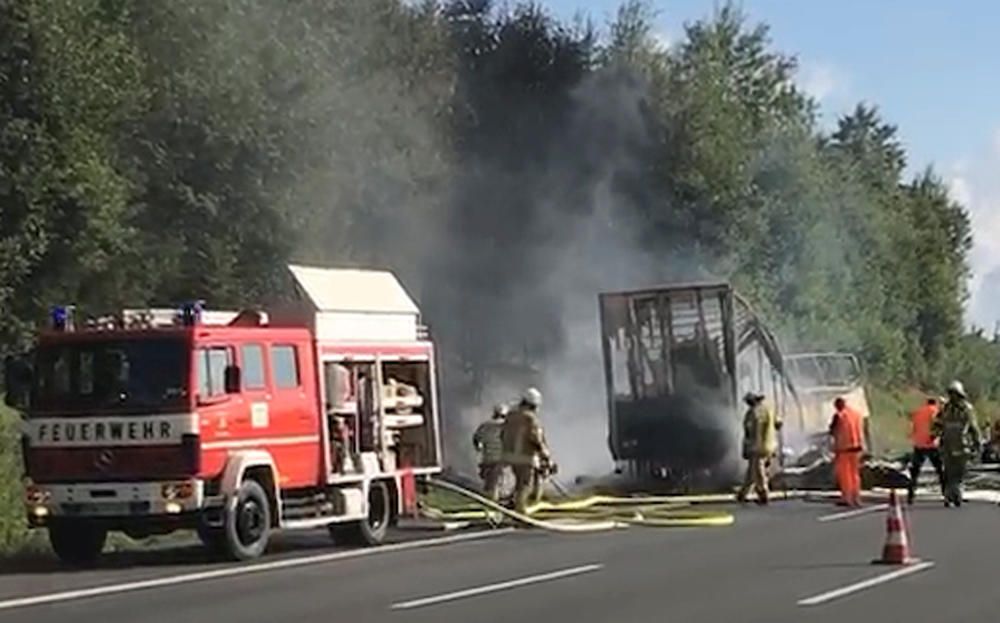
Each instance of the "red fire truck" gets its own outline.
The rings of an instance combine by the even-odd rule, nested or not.
[[[241,561],[262,555],[275,529],[327,527],[334,539],[378,545],[405,506],[412,506],[414,481],[440,471],[441,451],[434,347],[420,321],[419,310],[392,273],[289,266],[297,300],[262,311],[218,312],[191,303],[180,310],[126,310],[112,318],[75,323],[70,309],[58,308],[29,358],[7,366],[7,400],[24,414],[23,447],[27,480],[26,501],[30,525],[47,528],[53,549],[62,560],[78,564],[92,562],[100,555],[108,532],[116,529],[136,538],[194,528],[206,546]]]

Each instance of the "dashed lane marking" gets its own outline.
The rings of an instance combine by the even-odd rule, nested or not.
[[[603,564],[589,564],[567,569],[481,586],[393,604],[391,609],[398,610],[411,609],[496,592],[512,589],[528,585],[551,581],[597,571],[603,568]]]
[[[93,587],[48,594],[17,598],[0,601],[0,610],[6,610],[117,594],[179,585],[319,564],[346,559],[357,558],[490,538],[510,533],[514,529],[498,529],[465,534],[385,545],[377,547],[266,562],[201,572],[182,574],[131,582]]]
[[[847,519],[864,515],[888,509],[888,504],[877,504],[874,505],[848,511],[841,512],[819,517],[817,521],[826,522]]]
[[[892,581],[904,577],[927,570],[934,566],[934,562],[926,561],[909,566],[853,584],[797,601],[798,606],[815,606]]]

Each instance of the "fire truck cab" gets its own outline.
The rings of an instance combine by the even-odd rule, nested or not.
[[[401,512],[415,503],[415,480],[440,472],[441,448],[434,347],[420,321],[418,308],[391,272],[288,266],[296,300],[263,311],[217,312],[190,303],[181,309],[124,310],[120,315],[75,326],[70,309],[54,310],[52,327],[42,332],[29,363],[8,374],[8,401],[22,411],[27,513],[31,526],[47,528],[55,554],[69,563],[90,563],[100,555],[108,532],[117,529],[136,539],[181,529],[195,529],[206,546],[241,561],[262,555],[274,530],[327,527],[335,540],[378,545]]]

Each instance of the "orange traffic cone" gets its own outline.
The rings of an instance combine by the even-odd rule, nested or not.
[[[903,511],[894,488],[890,493],[890,501],[886,523],[886,536],[881,559],[875,560],[872,564],[908,565],[919,561],[911,556],[906,524],[903,515]]]

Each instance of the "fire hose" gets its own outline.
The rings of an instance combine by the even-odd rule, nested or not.
[[[422,510],[428,518],[440,520],[489,520],[498,515],[509,518],[520,524],[549,531],[568,533],[585,533],[618,529],[633,526],[668,527],[715,527],[728,526],[734,523],[734,515],[722,511],[682,510],[690,502],[674,497],[656,497],[652,496],[634,497],[594,496],[566,502],[541,502],[530,507],[523,514],[505,507],[475,492],[445,480],[428,479],[428,485],[460,495],[473,503],[472,507],[447,511],[424,505]]]

